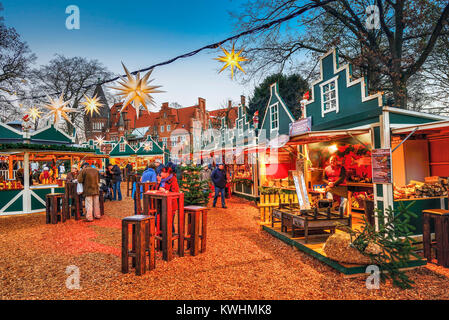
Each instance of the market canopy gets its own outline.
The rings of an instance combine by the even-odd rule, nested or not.
[[[417,134],[438,134],[449,133],[449,120],[443,120],[445,121],[432,122],[424,124],[421,124],[404,127],[400,128],[392,129],[392,133],[395,134],[408,134],[412,132],[416,133]]]
[[[370,133],[370,128],[364,129],[348,129],[336,130],[316,131],[308,132],[298,135],[291,137],[287,145],[298,145],[321,142],[332,141],[339,139],[342,139],[364,134]]]

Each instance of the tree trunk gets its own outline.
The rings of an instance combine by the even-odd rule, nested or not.
[[[393,106],[397,108],[406,109],[407,109],[407,90],[406,81],[402,79],[400,78],[402,77],[392,77],[393,91],[394,104]]]

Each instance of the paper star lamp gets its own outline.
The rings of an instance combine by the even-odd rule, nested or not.
[[[96,143],[101,146],[104,142],[104,137],[100,136],[99,136],[97,137],[96,138]]]
[[[135,76],[131,75],[123,63],[122,64],[126,74],[126,78],[121,77],[119,83],[120,87],[110,87],[120,92],[116,94],[125,100],[120,111],[121,112],[126,108],[128,104],[132,104],[136,110],[137,119],[139,116],[139,111],[141,105],[149,112],[148,104],[155,105],[155,102],[151,94],[165,92],[156,89],[162,87],[157,85],[153,86],[149,84],[154,80],[148,80],[153,70],[154,69],[149,70],[147,74],[142,78],[140,78],[140,72]]]
[[[150,143],[145,143],[144,146],[144,150],[147,151],[151,151],[152,149],[152,144]]]
[[[44,107],[50,110],[50,115],[54,115],[54,124],[58,123],[61,118],[61,117],[68,121],[70,124],[71,122],[67,113],[74,112],[78,111],[75,109],[70,108],[66,107],[69,102],[71,101],[63,101],[63,92],[60,97],[57,99],[53,99],[47,95],[49,102],[48,104],[44,105]]]
[[[33,108],[28,109],[28,112],[29,116],[34,120],[32,121],[36,121],[36,119],[41,117],[41,115],[39,114],[43,113],[39,111],[36,107],[31,107]]]
[[[235,51],[234,44],[233,44],[231,52],[229,52],[225,49],[220,46],[220,47],[223,51],[225,55],[226,56],[219,56],[218,58],[214,58],[214,59],[225,63],[224,67],[218,72],[220,73],[225,69],[230,66],[231,72],[231,79],[233,79],[234,71],[234,67],[239,68],[242,72],[246,73],[245,72],[242,68],[239,63],[240,62],[248,61],[248,59],[239,55],[242,53],[243,49],[242,49],[236,53]]]
[[[104,106],[102,105],[104,104],[100,103],[99,99],[96,94],[94,97],[90,98],[88,96],[84,95],[86,101],[82,102],[81,105],[82,103],[85,107],[85,110],[86,114],[90,114],[91,118],[93,116],[93,112],[95,112],[99,115],[100,115],[99,108],[100,107]]]

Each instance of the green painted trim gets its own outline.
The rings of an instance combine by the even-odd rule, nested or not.
[[[345,128],[347,129],[357,127],[363,125],[375,123],[379,122],[379,117],[382,113],[382,109],[378,107],[362,112],[353,114],[349,116],[325,122],[315,125],[314,125],[312,121],[312,131],[330,130],[335,129],[340,129]]]
[[[315,258],[342,273],[346,275],[365,274],[366,266],[346,267],[337,262],[326,257],[319,253],[296,241],[280,233],[268,226],[262,224],[262,229],[282,241],[288,244],[297,248],[305,253],[310,255]],[[406,268],[421,266],[428,264],[425,259],[420,260],[412,260],[408,262]]]

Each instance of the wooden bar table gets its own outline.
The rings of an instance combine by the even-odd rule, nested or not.
[[[178,240],[178,254],[180,257],[184,256],[184,222],[184,194],[182,193],[151,190],[144,193],[143,200],[143,214],[155,215],[159,215],[160,221],[160,233],[158,229],[156,239],[160,241],[162,249],[163,260],[170,261],[173,259],[173,240]],[[173,234],[173,218],[176,205],[178,212],[178,229],[176,234]]]

